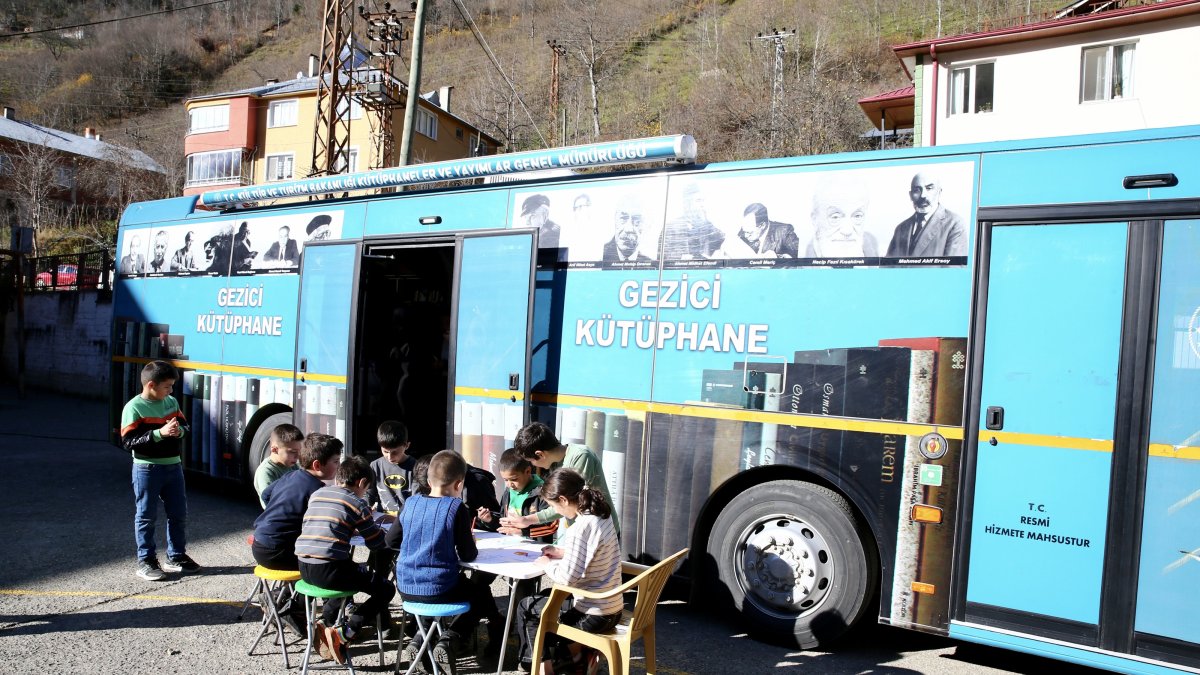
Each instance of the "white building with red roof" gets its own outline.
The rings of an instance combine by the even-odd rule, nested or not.
[[[1200,0],[1128,1],[1082,0],[1048,15],[1015,19],[1010,25],[974,33],[944,37],[894,46],[893,50],[912,81],[912,87],[861,99],[859,105],[876,126],[888,132],[911,127],[915,147],[1200,124],[1200,91],[1192,62],[1200,44]]]

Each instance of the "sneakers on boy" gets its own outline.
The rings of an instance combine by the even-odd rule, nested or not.
[[[324,632],[325,638],[324,642],[328,649],[333,660],[340,664],[344,664],[347,662],[346,649],[346,640],[343,636],[339,628],[335,626],[325,628]]]
[[[315,622],[313,630],[314,640],[317,642],[318,652],[321,657],[326,660],[332,660],[332,654],[330,651],[326,636],[326,628],[320,619]]]
[[[444,636],[438,642],[431,651],[431,658],[436,667],[439,672],[451,675],[457,675],[456,664],[456,651],[452,639]]]
[[[399,673],[406,673],[416,660],[421,646],[414,640],[409,640],[408,644],[402,650],[396,670]],[[426,673],[423,663],[418,663],[413,673]]]
[[[166,579],[166,575],[160,566],[156,557],[139,561],[136,576],[144,580],[151,581],[161,581]]]
[[[188,556],[185,554],[174,556],[168,556],[166,563],[162,564],[162,569],[167,572],[174,573],[184,572],[185,573],[193,573],[200,570],[200,566]]]

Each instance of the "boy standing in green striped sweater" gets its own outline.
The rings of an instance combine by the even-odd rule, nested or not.
[[[123,447],[133,454],[132,481],[136,507],[134,529],[138,560],[136,576],[149,581],[159,581],[167,578],[165,572],[195,572],[201,568],[186,553],[186,528],[187,500],[180,453],[182,439],[190,429],[172,394],[178,376],[174,367],[165,361],[154,361],[147,364],[141,372],[142,391],[124,406],[121,419],[121,438]],[[156,553],[155,530],[158,502],[161,498],[167,517],[167,562],[160,566]]]

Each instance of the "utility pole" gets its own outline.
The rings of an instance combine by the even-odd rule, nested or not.
[[[412,51],[406,101],[403,133],[401,141],[401,148],[398,166],[409,165],[412,159],[412,138],[414,131],[418,101],[420,97],[420,82],[425,18],[427,0],[416,0],[414,22],[412,32]]]
[[[353,38],[353,0],[324,0],[324,16],[319,70],[317,74],[317,120],[310,176],[332,175],[348,165],[350,89],[355,49]]]
[[[550,117],[553,123],[551,127],[552,131],[551,146],[558,145],[558,139],[554,138],[556,131],[559,105],[560,71],[560,59],[566,52],[566,48],[555,40],[548,40],[547,44],[552,52],[550,102]]]
[[[796,34],[785,28],[781,29],[776,28],[774,32],[765,34],[761,33],[757,35],[756,40],[769,40],[774,43],[775,57],[771,103],[770,136],[770,144],[772,153],[778,149],[776,145],[778,125],[778,109],[783,97],[783,55],[785,51],[785,40]]]
[[[369,11],[361,4],[358,8],[358,14],[366,26],[365,34],[370,46],[371,65],[362,78],[356,78],[354,91],[357,99],[361,103],[370,126],[373,149],[368,165],[370,169],[393,167],[395,154],[394,111],[401,105],[404,86],[394,75],[395,58],[399,56],[407,31],[403,22],[413,18],[413,12],[399,12],[388,2],[382,2],[382,11]],[[415,8],[416,3],[412,3],[411,8]]]

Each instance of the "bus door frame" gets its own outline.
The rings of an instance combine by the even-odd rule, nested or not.
[[[982,207],[978,209],[973,300],[971,314],[970,363],[966,387],[967,405],[960,489],[959,524],[955,537],[955,559],[952,585],[951,620],[1068,641],[1081,647],[1130,654],[1135,651],[1134,627],[1144,494],[1148,459],[1149,419],[1164,220],[1200,218],[1200,199],[1165,199],[1089,204]],[[1127,246],[1121,332],[1117,369],[1116,402],[1104,556],[1097,627],[1015,610],[973,605],[968,613],[967,591],[979,437],[982,417],[981,406],[992,229],[1010,225],[1055,225],[1088,223],[1127,222]]]

